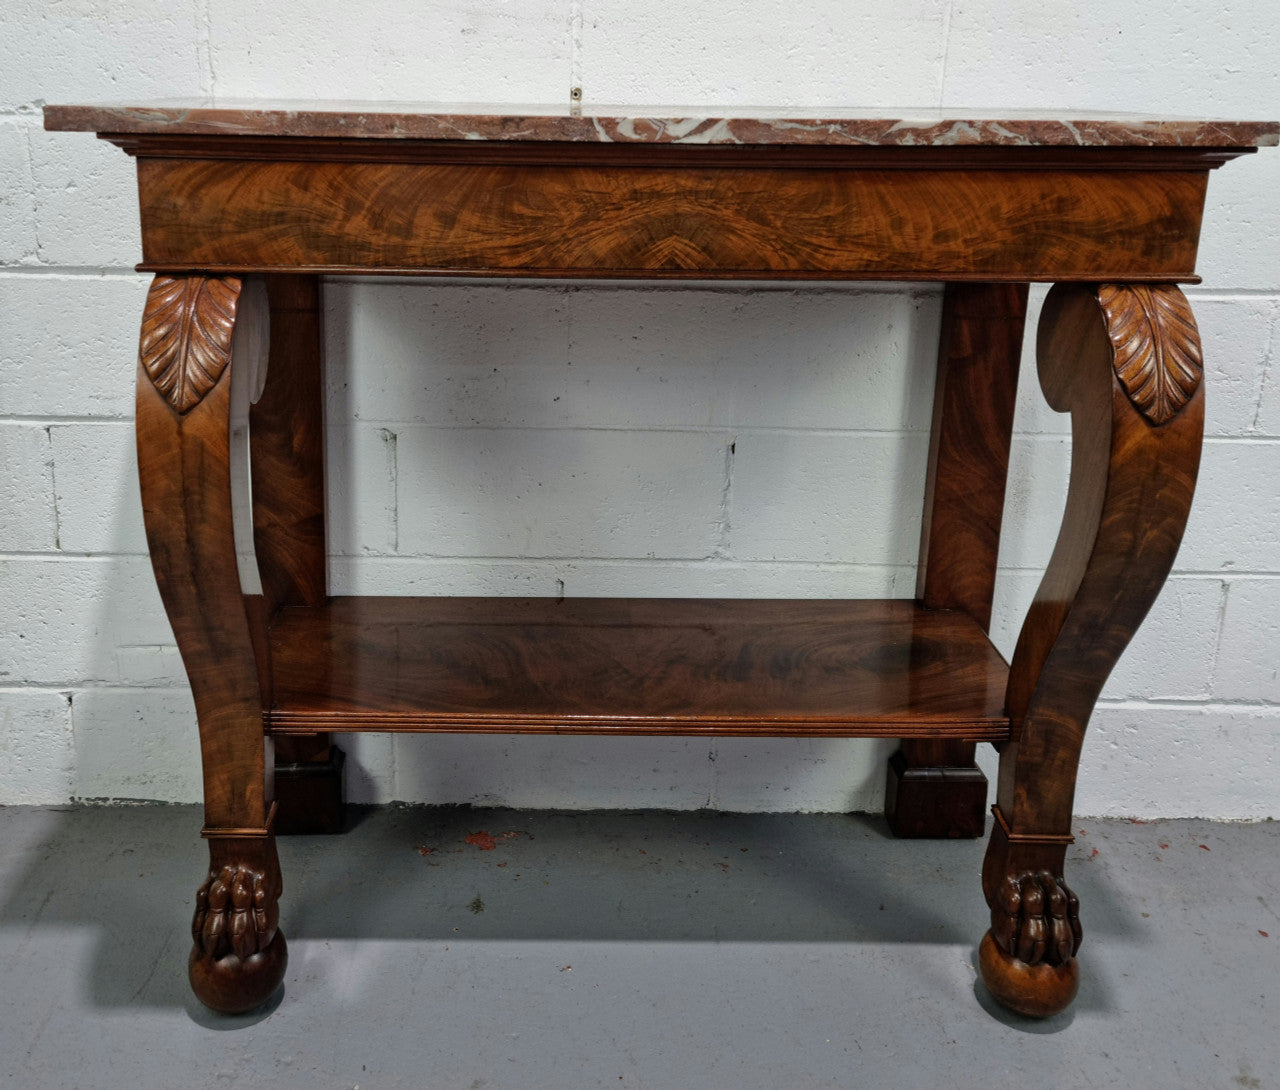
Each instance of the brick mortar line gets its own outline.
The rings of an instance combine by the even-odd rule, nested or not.
[[[436,423],[359,418],[331,424],[328,431],[355,431],[368,428],[384,429],[393,428],[399,433],[410,431],[538,432],[652,434],[658,435],[679,434],[703,435],[733,440],[742,435],[792,435],[819,438],[862,438],[867,437],[926,438],[930,435],[927,425],[904,429],[850,428],[724,424],[706,425],[625,425],[541,425],[527,424],[497,425]],[[1280,442],[1280,435],[1209,435],[1204,438],[1204,444],[1267,444]],[[1069,442],[1072,434],[1065,431],[1015,431],[1012,438],[1038,441]],[[0,417],[0,422],[60,422],[57,417]],[[72,422],[128,422],[127,418],[109,417],[73,418]]]
[[[1192,699],[1182,700],[1167,698],[1147,700],[1138,698],[1100,698],[1095,707],[1117,710],[1200,710],[1212,712],[1228,712],[1256,710],[1262,712],[1280,711],[1280,701],[1273,702],[1237,700],[1216,698],[1200,701]]]
[[[915,429],[838,429],[818,427],[725,424],[721,425],[533,425],[529,424],[495,425],[456,424],[359,418],[331,424],[327,430],[331,433],[341,431],[353,432],[366,429],[407,431],[490,432],[512,433],[517,432],[592,434],[688,434],[735,440],[739,435],[792,436],[831,439],[892,437],[901,439],[926,438],[929,433],[926,427]],[[104,415],[0,414],[0,426],[133,426],[133,417]],[[1204,445],[1271,445],[1280,442],[1280,435],[1211,435],[1204,438]],[[1070,441],[1070,433],[1055,431],[1014,431],[1013,439],[1062,443]]]
[[[1275,358],[1280,349],[1280,300],[1273,302],[1267,343],[1258,380],[1258,397],[1252,426],[1255,430],[1259,427],[1270,386],[1276,369]]]
[[[75,416],[19,415],[0,416],[0,427],[6,426],[23,427],[66,427],[80,425],[98,426],[111,425],[125,425],[132,428],[134,422],[132,417],[116,416]]]
[[[1229,602],[1232,583],[1227,579],[1219,579],[1219,597],[1214,628],[1214,639],[1204,685],[1213,693],[1218,690],[1219,671],[1222,661],[1222,649],[1225,636]]]
[[[567,564],[601,566],[681,566],[699,570],[783,567],[835,572],[876,571],[904,572],[915,570],[915,564],[906,561],[895,562],[826,561],[784,558],[779,559],[737,558],[711,556],[689,557],[611,557],[572,555],[512,555],[478,556],[474,554],[331,553],[328,560],[348,566],[391,562],[400,565],[423,564],[463,564],[477,566],[523,564]],[[146,552],[117,552],[35,551],[0,551],[0,561],[73,562],[85,561],[105,564],[120,561],[139,561],[149,559]],[[1172,571],[1168,581],[1186,581],[1190,580],[1240,582],[1280,579],[1280,570],[1263,569],[1237,570],[1209,569],[1188,569]],[[1043,575],[1043,566],[1000,565],[999,573]]]
[[[0,279],[62,279],[73,280],[96,279],[116,279],[143,282],[153,274],[140,273],[127,266],[70,266],[48,265],[20,265],[0,265]]]

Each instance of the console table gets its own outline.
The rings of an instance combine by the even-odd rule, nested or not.
[[[981,878],[992,919],[979,951],[982,977],[998,1001],[1029,1016],[1065,1009],[1078,988],[1079,906],[1063,875],[1078,757],[1097,694],[1170,572],[1193,495],[1203,431],[1203,366],[1195,319],[1177,282],[1192,282],[1208,172],[1278,138],[1276,123],[1156,120],[1118,116],[910,114],[597,114],[534,108],[177,102],[140,106],[46,106],[47,129],[93,131],[137,158],[144,270],[155,274],[142,318],[136,421],[144,517],[156,577],[194,693],[201,744],[210,870],[197,895],[189,976],[198,998],[217,1011],[248,1011],[271,996],[286,972],[274,823],[316,827],[337,783],[330,731],[410,731],[891,737],[903,740],[889,767],[887,815],[899,835],[981,835],[987,802],[974,744],[989,741],[1001,752],[994,824]],[[330,597],[327,592],[320,320],[322,276],[334,273],[505,277],[945,281],[946,287],[916,600],[806,601]],[[1037,363],[1046,400],[1072,417],[1072,476],[1060,537],[1009,664],[987,638],[1028,281],[1054,282],[1039,321]],[[242,593],[232,529],[229,421],[231,369],[266,370],[250,419],[253,537],[263,594]],[[306,804],[299,782],[320,784]]]

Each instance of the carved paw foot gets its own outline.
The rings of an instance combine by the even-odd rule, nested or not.
[[[197,893],[192,929],[194,945],[189,961],[189,978],[195,994],[206,1006],[225,1013],[244,1013],[264,1003],[282,982],[287,963],[287,946],[278,926],[279,877],[248,865],[227,863],[213,870]]]
[[[996,893],[992,913],[991,934],[1004,952],[1028,964],[1062,965],[1074,957],[1080,945],[1082,933],[1079,921],[1079,902],[1060,876],[1043,870],[1006,876]]]
[[[992,906],[992,924],[980,947],[980,970],[988,990],[1003,1005],[1019,1013],[1033,1017],[1046,1017],[1067,1008],[1078,990],[1079,972],[1075,955],[1082,939],[1078,900],[1059,875],[1043,870],[1007,875],[995,893]]]

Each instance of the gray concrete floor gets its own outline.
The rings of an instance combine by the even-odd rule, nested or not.
[[[190,997],[185,979],[189,913],[204,861],[195,807],[0,809],[0,1071],[7,1087],[126,1087],[593,1088],[1018,1087],[1280,1088],[1280,824],[1224,825],[1200,821],[1083,821],[1067,864],[1085,924],[1082,991],[1070,1012],[1038,1024],[996,1009],[975,978],[975,944],[986,924],[978,880],[982,842],[895,842],[878,819],[846,816],[641,812],[553,812],[412,808],[364,811],[343,837],[281,838],[285,888],[281,917],[292,951],[285,989],[265,1010],[236,1019],[211,1015]]]

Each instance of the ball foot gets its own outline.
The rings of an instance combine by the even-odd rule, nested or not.
[[[271,997],[283,981],[288,961],[287,945],[283,933],[278,930],[266,948],[244,959],[232,954],[214,959],[197,947],[193,948],[189,960],[189,978],[194,994],[207,1007],[224,1014],[243,1014],[260,1007]]]
[[[1005,1007],[1027,1017],[1042,1018],[1057,1014],[1068,1007],[1077,994],[1079,983],[1078,960],[1073,957],[1061,965],[1029,964],[1004,952],[988,930],[983,939],[979,951],[979,965],[983,982],[992,996]]]

